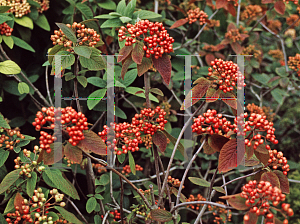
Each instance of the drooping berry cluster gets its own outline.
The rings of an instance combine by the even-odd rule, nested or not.
[[[197,194],[196,198],[194,195],[190,195],[188,199],[186,199],[186,202],[199,201],[206,201],[206,200],[201,194]],[[194,209],[197,211],[201,210],[199,209],[204,205],[202,204],[191,204],[186,206],[189,208]]]
[[[242,55],[251,55],[256,59],[257,59],[261,58],[262,52],[258,49],[257,48],[255,45],[249,45],[249,46],[244,48],[241,54]],[[247,59],[250,60],[250,57],[246,57],[246,61]]]
[[[243,38],[240,33],[239,30],[240,29],[231,29],[225,33],[225,38],[231,40],[233,42],[242,41],[243,39]]]
[[[83,113],[79,112],[78,113],[71,107],[62,108],[57,110],[53,107],[45,108],[44,106],[41,111],[37,112],[35,120],[32,124],[38,132],[47,122],[52,124],[44,129],[55,129],[55,121],[61,122],[63,131],[66,131],[70,137],[68,141],[75,147],[79,142],[79,141],[84,139],[83,130],[87,130],[88,126],[87,119]],[[40,143],[40,147],[48,153],[52,152],[51,151],[50,145],[56,139],[55,135],[51,135],[41,130]],[[55,117],[60,113],[61,113],[61,117]]]
[[[272,56],[274,58],[280,60],[284,60],[284,56],[282,51],[278,49],[274,50],[269,50],[268,54]]]
[[[130,166],[129,165],[125,165],[123,168],[122,173],[126,175],[130,174],[132,172]],[[136,171],[143,171],[143,167],[139,166],[141,165],[136,164],[135,167]]]
[[[197,21],[198,19],[200,24],[201,25],[205,24],[208,20],[208,15],[202,10],[199,9],[201,8],[195,8],[194,10],[192,9],[187,12],[188,16],[187,19],[189,20],[189,24],[191,24]]]
[[[143,41],[144,45],[143,49],[146,54],[147,59],[152,55],[157,59],[163,55],[164,53],[168,53],[173,52],[173,46],[174,38],[170,37],[162,23],[156,22],[154,23],[147,20],[142,20],[137,22],[137,23],[133,25],[128,23],[126,27],[122,26],[119,30],[118,36],[120,42],[126,40],[125,46],[130,46],[138,40]]]
[[[118,210],[114,210],[116,211],[112,211],[111,210],[110,215],[114,220],[115,221],[117,221],[121,219],[121,215],[119,211],[118,213]]]
[[[13,150],[15,146],[16,147],[19,142],[20,144],[20,139],[26,139],[25,138],[25,136],[24,136],[20,133],[19,128],[11,129],[2,128],[4,133],[0,135],[0,148],[4,147],[6,149]],[[19,139],[17,139],[18,137]]]
[[[179,187],[181,183],[182,182],[178,179],[173,178],[172,176],[168,176],[167,182],[173,186],[174,187]],[[184,186],[184,184],[182,188],[183,190]]]
[[[286,157],[284,157],[282,152],[278,152],[275,148],[274,150],[269,149],[269,154],[270,158],[268,162],[270,166],[271,164],[275,170],[280,166],[282,167],[283,173],[285,175],[287,175],[287,173],[290,169],[289,168],[289,164],[288,166]]]
[[[263,215],[265,216],[268,222],[273,223],[272,220],[274,216],[270,209],[271,208],[271,204],[276,207],[280,202],[284,201],[286,197],[278,187],[272,186],[270,182],[264,181],[256,182],[258,181],[254,180],[249,182],[242,187],[242,191],[240,194],[240,196],[246,199],[245,204],[246,206],[250,207],[250,213],[254,213],[258,216]],[[284,208],[281,212],[285,216],[284,212],[289,216],[293,216],[293,210],[286,204],[282,204]],[[248,221],[250,217],[247,213],[244,217],[244,221]]]
[[[274,118],[275,114],[274,114],[272,109],[269,107],[263,106],[262,108],[258,106],[253,103],[247,105],[247,109],[250,114],[252,113],[261,114],[262,116],[266,116],[266,119],[270,122],[272,122]]]
[[[43,13],[43,12],[48,10],[49,9],[49,5],[50,1],[48,0],[33,0],[36,2],[40,5],[40,8],[37,9],[39,13]]]
[[[290,68],[295,71],[297,72],[298,76],[300,76],[300,54],[297,53],[294,57],[290,56],[288,62],[288,64],[289,68]]]
[[[13,28],[10,28],[7,23],[3,22],[5,23],[0,24],[0,31],[1,35],[11,36],[11,34],[13,30]]]
[[[16,224],[22,221],[24,221],[21,223],[33,223],[33,219],[31,217],[29,213],[28,215],[30,207],[24,203],[21,204],[25,204],[20,208],[19,206],[15,206],[15,212],[9,213],[5,216],[7,216],[6,221],[9,224]]]
[[[291,27],[289,28],[294,28],[299,26],[300,22],[299,16],[297,14],[293,14],[291,15],[287,18],[286,19],[286,23]]]
[[[129,151],[133,152],[139,150],[138,145],[143,143],[142,135],[153,135],[160,130],[164,130],[164,127],[167,122],[165,119],[166,112],[162,109],[159,106],[154,109],[149,108],[141,110],[141,113],[134,116],[131,123],[126,122],[118,124],[111,124],[112,127],[114,127],[114,139],[112,140],[109,139],[110,132],[110,128],[106,125],[103,126],[104,130],[98,134],[104,142],[107,141],[107,145],[109,150],[114,150],[116,154],[120,155],[120,154],[124,153],[125,154]],[[121,147],[122,151],[117,147],[118,145]]]
[[[214,206],[208,205],[208,209],[210,212],[211,210],[214,217],[214,218],[213,222],[217,224],[222,224],[227,222],[225,221],[231,221],[232,213],[231,215],[231,210],[227,210],[224,208],[218,206]],[[223,202],[219,201],[215,202],[222,205],[226,205]],[[227,217],[227,213],[228,211],[228,215]]]
[[[94,164],[96,163],[92,163],[93,168],[96,169],[97,173],[100,173],[108,171],[106,170],[108,169],[104,168],[106,167],[98,163]]]
[[[75,22],[71,25],[70,24],[66,24],[69,28],[73,28],[71,29],[76,33],[78,40],[77,38],[77,43],[73,43],[72,41],[68,39],[61,29],[57,30],[54,31],[54,35],[51,35],[51,41],[53,41],[53,45],[63,45],[64,47],[68,47],[67,51],[72,51],[71,47],[82,45],[93,47],[100,41],[100,36],[95,30],[90,28],[86,28],[84,24],[80,24],[80,23]]]
[[[197,133],[198,135],[205,134],[217,134],[221,133],[227,134],[228,132],[233,130],[234,126],[235,125],[232,125],[230,121],[226,121],[228,120],[221,114],[217,114],[217,111],[208,109],[207,112],[202,115],[199,115],[197,119],[196,117],[192,126],[192,131]]]
[[[291,1],[292,2],[296,5],[298,5],[298,0],[295,0]],[[289,0],[284,0],[282,1],[288,4],[290,1]]]
[[[212,19],[211,20],[210,19],[208,23],[207,21],[207,24],[204,29],[205,30],[209,30],[210,28],[219,27],[220,27],[220,20],[216,20]]]
[[[247,85],[244,83],[244,76],[239,70],[239,66],[231,61],[225,61],[221,59],[216,59],[213,61],[211,61],[211,67],[208,68],[208,76],[211,77],[215,78],[214,82],[218,84],[220,91],[221,89],[224,93],[228,92],[233,91],[236,85],[239,90],[243,84],[244,87],[245,86]]]
[[[248,7],[247,5],[241,15],[241,20],[245,20],[246,19],[252,20],[256,18],[257,16],[261,15],[262,11],[262,10],[261,6],[257,5],[248,5]]]
[[[282,23],[278,20],[269,20],[267,23],[267,27],[272,31],[277,34],[281,31],[282,25]]]
[[[31,12],[30,7],[31,7],[27,1],[28,0],[0,0],[0,5],[3,6],[10,6],[11,8],[7,12],[16,14],[15,15],[15,17],[21,17]]]

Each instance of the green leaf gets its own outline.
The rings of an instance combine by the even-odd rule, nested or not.
[[[126,73],[124,77],[124,81],[123,79],[119,79],[121,80],[119,81],[127,87],[134,82],[137,76],[137,69],[132,69]]]
[[[127,117],[124,111],[119,108],[120,107],[115,106],[115,116],[119,117],[123,119],[127,119]]]
[[[283,77],[287,77],[288,75],[288,74],[285,69],[285,67],[278,67],[280,68],[276,68],[275,71],[279,76]]]
[[[29,87],[25,82],[22,82],[18,83],[18,90],[20,94],[24,94],[24,93],[28,94],[29,92]]]
[[[27,194],[31,197],[33,196],[34,190],[36,186],[37,177],[37,173],[35,172],[31,172],[31,178],[29,178],[27,179],[26,190]]]
[[[107,82],[102,79],[99,77],[89,77],[88,79],[87,77],[87,82],[93,85],[101,88],[105,88],[107,86]]]
[[[135,162],[131,152],[132,151],[128,151],[129,161],[130,168],[132,173],[135,175],[136,175],[136,171]]]
[[[59,52],[55,54],[57,55],[61,55],[61,70],[65,69],[71,66],[75,63],[75,56],[69,52],[67,51],[59,51]],[[55,61],[52,62],[52,67],[51,74],[54,74],[55,72]]]
[[[128,17],[124,16],[118,18],[124,23],[127,23],[131,21],[132,19]]]
[[[91,48],[92,52],[90,58],[80,57],[79,56],[79,60],[82,66],[89,69],[90,70],[95,71],[104,69],[106,66],[104,61],[100,53],[102,53],[98,50],[99,49]]]
[[[76,76],[72,74],[74,73],[71,72],[67,74],[64,74],[65,80],[68,81],[69,81],[75,78]]]
[[[54,169],[47,169],[44,171],[47,176],[55,185],[55,186],[66,194],[70,196],[75,199],[78,199],[79,201],[79,196],[74,186],[67,180],[63,177],[61,171]]]
[[[22,117],[15,117],[11,120],[10,121],[10,126],[13,127],[19,127],[23,126],[26,122],[26,119]],[[23,141],[23,139],[17,138],[21,141]]]
[[[50,31],[50,26],[46,17],[44,14],[39,14],[39,18],[38,16],[37,20],[34,20],[34,23],[43,29],[47,31]]]
[[[13,38],[10,36],[2,35],[3,40],[7,46],[11,49],[13,48],[14,42]]]
[[[212,188],[218,192],[225,194],[226,194],[225,190],[221,187],[214,187]]]
[[[32,6],[34,6],[38,8],[42,8],[41,7],[39,3],[32,0],[27,0],[28,3]]]
[[[126,8],[126,4],[125,0],[121,0],[118,4],[116,10],[116,12],[122,15],[124,15],[125,10]]]
[[[14,210],[15,209],[14,204],[14,200],[16,196],[16,194],[14,194],[9,200],[4,211],[4,214],[8,213]]]
[[[3,165],[6,161],[8,157],[10,152],[7,150],[8,151],[1,149],[0,150],[0,167],[3,166]]]
[[[92,51],[90,47],[86,46],[77,46],[73,48],[74,51],[77,55],[82,56],[86,58],[90,58]]]
[[[76,2],[76,7],[82,14],[87,19],[91,19],[93,18],[93,14],[91,10],[88,6],[83,3],[79,3],[81,2],[77,3]]]
[[[109,176],[108,174],[102,174],[100,178],[98,186],[99,185],[107,185],[109,182],[110,181]]]
[[[0,112],[0,127],[11,129],[11,128],[4,118],[4,117]]]
[[[177,139],[170,134],[165,130],[161,131],[167,136],[168,139],[169,137],[170,142],[175,146]],[[185,151],[184,145],[183,147],[182,143],[179,142],[177,149],[178,149],[180,153],[184,156],[185,155],[184,151]]]
[[[94,18],[99,19],[113,19],[117,17],[118,16],[114,16],[107,14],[102,14],[104,15],[99,15],[94,17]]]
[[[35,50],[27,43],[23,40],[17,37],[13,36],[11,36],[13,40],[15,45],[19,47],[27,50],[33,52],[35,52]]]
[[[14,20],[16,23],[22,26],[26,27],[30,29],[33,29],[33,23],[32,19],[27,16],[21,16],[23,17],[18,18],[20,17],[15,17]]]
[[[95,224],[100,223],[102,223],[102,219],[101,219],[100,215],[95,215],[94,218],[94,222]]]
[[[163,92],[159,89],[157,88],[151,88],[150,91],[151,92],[161,96],[164,96]]]
[[[152,19],[159,18],[162,16],[159,14],[155,13],[151,11],[143,10],[139,10],[141,11],[137,11],[133,13],[133,18],[146,19]]]
[[[101,25],[101,28],[110,28],[119,27],[123,26],[123,25],[122,21],[118,18],[115,18],[107,20]]]
[[[1,14],[0,15],[0,24],[1,24],[9,20],[12,20],[12,18],[8,16]],[[1,11],[1,7],[0,9]]]
[[[66,48],[62,45],[55,45],[55,46],[51,48],[50,52],[48,54],[48,59],[50,64],[52,64],[54,57],[54,55],[60,51],[66,50],[68,48]]]
[[[109,10],[116,10],[116,6],[117,7],[115,3],[116,2],[114,2],[111,0],[103,0],[99,3],[97,4],[102,8]]]
[[[151,219],[155,221],[162,222],[167,222],[172,220],[172,214],[168,211],[161,209],[153,209],[152,211],[151,209],[150,215]]]
[[[252,74],[252,77],[259,82],[263,84],[267,85],[267,84],[270,79],[270,78],[267,74],[263,73],[261,74]]]
[[[69,222],[73,224],[82,224],[82,222],[81,221],[77,219],[75,215],[69,212],[63,208],[59,206],[54,206],[55,209],[61,214],[63,218],[67,220]]]
[[[76,35],[75,34],[73,30],[64,24],[62,23],[56,23],[57,26],[61,29],[68,39],[72,41],[74,43],[78,42],[77,41]]]
[[[13,171],[9,173],[8,173],[2,181],[0,185],[0,194],[1,194],[7,190],[10,186],[14,184],[17,179],[19,178],[19,174],[21,170],[22,169],[17,169]]]
[[[86,204],[86,210],[89,214],[90,213],[95,209],[97,204],[97,200],[93,197],[89,198]]]
[[[103,196],[99,194],[95,194],[95,198],[98,199],[103,200],[104,199]]]
[[[3,214],[0,213],[0,223],[3,224],[7,224],[7,222],[4,217]]]
[[[127,87],[125,90],[126,92],[139,97],[145,98],[144,90],[140,88],[136,87]],[[152,101],[159,103],[158,99],[150,93],[149,95],[149,99]],[[135,94],[138,92],[140,91],[144,92],[142,93]]]
[[[8,11],[11,7],[9,6],[0,6],[0,13],[4,13]]]
[[[87,105],[90,111],[91,110],[101,101],[101,100],[105,95],[105,94],[107,90],[108,89],[99,89],[101,90],[97,90],[92,93],[88,96]]]
[[[272,89],[271,94],[276,101],[280,104],[282,104],[284,99],[283,96],[282,92],[277,88],[273,90]]]
[[[133,13],[135,9],[136,5],[136,0],[131,0],[128,4],[125,10],[124,15],[127,16],[132,16]]]
[[[19,74],[21,72],[21,68],[13,61],[9,60],[7,60],[3,62],[0,62],[0,73],[7,74],[5,75]]]
[[[210,183],[207,181],[203,179],[194,177],[189,177],[188,179],[193,183],[200,186],[206,187],[210,187]]]
[[[77,76],[77,79],[80,84],[85,88],[87,85],[87,78],[84,76]]]
[[[125,160],[126,157],[125,154],[121,153],[123,154],[117,155],[118,161],[122,164]]]
[[[52,221],[54,222],[58,220],[59,218],[59,216],[54,212],[48,212],[47,215],[47,217],[52,217]]]

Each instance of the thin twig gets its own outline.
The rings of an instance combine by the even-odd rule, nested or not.
[[[296,183],[300,183],[300,180],[298,180],[288,179],[289,182]]]
[[[49,100],[49,101],[52,107],[53,106],[54,106],[50,93],[49,87],[48,76],[48,66],[47,64],[45,71],[45,75],[46,87]]]
[[[149,83],[150,79],[150,76],[148,72],[147,71],[144,75],[144,79],[145,95],[147,108],[151,108],[151,103],[149,98],[150,82]]]
[[[215,206],[220,207],[226,209],[232,209],[232,207],[225,205],[213,202],[207,201],[192,201],[188,202],[180,203],[181,204],[177,205],[171,209],[170,213],[171,211],[171,213],[175,211],[177,208],[189,205],[198,204],[202,204]]]
[[[136,113],[140,113],[139,112],[133,103],[126,98],[124,94],[120,94],[122,99],[123,99],[129,104],[133,107],[136,112]]]
[[[238,5],[237,12],[236,23],[237,27],[239,25],[239,21],[241,8],[241,0],[238,0]]]
[[[90,131],[92,131],[97,125],[103,117],[106,112],[105,110],[101,115],[89,130]]]
[[[75,202],[71,201],[68,197],[67,199],[68,201],[73,207],[81,218],[83,219],[86,224],[88,224],[88,222],[77,207],[74,203]]]

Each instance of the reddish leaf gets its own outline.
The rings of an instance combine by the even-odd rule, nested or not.
[[[229,3],[228,3],[225,8],[231,15],[235,17],[236,15],[236,10],[233,4]]]
[[[171,29],[173,29],[181,26],[188,22],[188,19],[184,18],[182,19],[180,19],[175,22],[170,28]]]
[[[151,210],[150,214],[150,218],[155,221],[162,222],[167,222],[172,220],[172,214],[169,212],[165,210],[161,209],[155,209]]]
[[[205,56],[207,53],[205,51],[201,50],[198,51],[200,57],[201,56]]]
[[[225,48],[226,47],[222,44],[219,44],[215,46],[218,48],[216,49],[221,50]],[[225,57],[224,58],[226,57],[222,54],[219,54],[223,56],[221,57]],[[216,53],[216,55],[220,53],[216,52],[215,55]]]
[[[233,51],[238,55],[242,53],[243,49],[243,47],[237,42],[233,42],[230,44]]]
[[[107,155],[106,145],[105,144],[101,138],[97,134],[92,131],[87,131],[89,132],[84,132],[84,135],[85,139],[81,140],[77,146],[78,147],[82,150],[88,153],[92,152],[99,155]]]
[[[240,194],[234,194],[236,195],[221,196],[220,198],[228,201],[229,204],[233,207],[238,210],[247,210],[249,207],[245,205],[246,199],[241,197]]]
[[[272,78],[267,82],[270,83],[282,77],[279,76],[276,76]]]
[[[219,89],[217,90],[213,88],[209,88],[207,91],[206,96],[206,102],[213,102],[219,99],[221,89],[220,91]]]
[[[135,45],[132,51],[132,58],[135,63],[140,64],[142,63],[142,61],[145,51],[143,50],[143,46],[144,46],[143,42],[138,41]]]
[[[155,59],[154,55],[152,55],[152,59],[153,65],[161,75],[164,81],[167,85],[169,85],[171,77],[171,72],[172,68],[171,61],[169,55],[165,54],[163,54],[161,58]]]
[[[246,34],[240,34],[241,38],[242,41],[250,36]]]
[[[211,148],[215,151],[220,152],[220,151],[225,144],[229,141],[229,139],[221,135],[217,134],[213,134],[208,137],[208,143]]]
[[[277,218],[276,217],[274,218],[275,224],[283,224],[283,222]]]
[[[254,213],[251,213],[249,210],[245,215],[249,216],[249,220],[247,221],[244,220],[244,224],[256,224],[258,220],[258,216]]]
[[[266,4],[273,3],[275,1],[273,0],[262,0],[261,2],[262,4]]]
[[[261,179],[262,181],[266,181],[270,182],[273,187],[275,186],[279,188],[280,188],[280,184],[279,179],[275,173],[271,171],[270,172],[266,172],[261,175]]]
[[[234,23],[230,23],[227,27],[227,31],[229,31],[233,29],[236,29],[236,25],[235,27]]]
[[[284,173],[278,170],[277,170],[272,171],[276,174],[279,180],[280,184],[280,189],[281,189],[283,193],[289,194],[290,193],[289,186],[289,182],[287,176],[283,174]]]
[[[50,153],[44,152],[43,155],[43,161],[45,165],[51,165],[58,162],[63,158],[64,152],[64,147],[61,142],[55,142],[51,144],[50,143],[50,148],[52,149]],[[62,152],[59,152],[55,153],[54,144],[57,144],[58,147],[62,146]]]
[[[221,59],[225,60],[225,56],[222,54],[218,52],[216,52],[215,55],[217,58],[221,58]],[[222,46],[224,46],[223,44]]]
[[[226,39],[222,40],[220,44],[224,45],[228,45],[230,42],[230,40],[229,39]]]
[[[19,192],[17,192],[14,200],[14,206],[18,206],[19,207],[19,211],[22,215],[23,212],[23,209],[22,208],[23,204],[22,203],[24,199]]]
[[[131,52],[133,48],[133,45],[129,45],[131,46],[125,46],[120,50],[119,55],[117,58],[117,62],[120,62],[127,58],[127,57]]]
[[[220,91],[220,96],[221,100],[234,109],[237,110],[237,99],[234,94],[229,92],[225,93],[222,91]]]
[[[213,54],[210,53],[206,54],[205,59],[205,60],[208,65],[210,65],[211,61],[214,61],[215,60],[215,56]]]
[[[274,5],[274,8],[277,13],[278,11],[278,13],[283,15],[285,11],[285,3],[282,1],[276,1]]]
[[[81,162],[83,157],[82,152],[77,146],[75,146],[71,145],[68,141],[66,145],[64,148],[64,153],[66,157],[66,158],[75,163],[80,164]]]
[[[123,61],[122,62],[121,78],[124,80],[124,77],[128,69],[128,68],[133,62],[131,55],[128,55],[126,59]]]
[[[252,178],[250,179],[255,180],[259,182],[261,179],[262,174],[266,172],[267,171],[263,170],[259,172],[253,176],[252,177]],[[258,170],[253,170],[256,171]]]
[[[183,110],[188,108],[193,105],[197,102],[204,96],[211,84],[211,82],[205,78],[203,77],[201,77],[194,82],[194,84],[198,84],[192,88],[192,89],[187,95],[180,109]]]
[[[257,158],[256,158],[254,156],[249,159],[245,161],[245,166],[255,166],[261,163],[260,162]]]
[[[231,139],[223,146],[220,152],[218,168],[220,172],[227,172],[237,167],[242,161],[244,157],[244,153],[240,152],[238,154],[237,150],[238,148],[243,147],[244,147],[244,142],[238,139]]]
[[[245,146],[246,155],[246,159],[248,160],[253,156],[254,152],[253,144],[249,147],[250,146]]]
[[[268,164],[268,160],[270,159],[269,153],[267,149],[264,149],[266,148],[262,146],[258,146],[256,150],[254,150],[254,153],[257,158],[265,165]]]
[[[210,144],[209,146],[208,141],[206,141],[203,146],[203,151],[205,154],[210,155],[215,153],[218,151],[216,151],[210,147]],[[203,136],[200,141],[201,141],[202,144],[203,140],[207,137]]]
[[[227,0],[216,0],[216,8],[219,9],[225,7],[227,4],[228,3]]]
[[[38,164],[43,161],[43,155],[45,152],[45,151],[43,148],[39,155],[37,162],[37,164]]]
[[[168,143],[167,142],[167,137],[161,132],[156,132],[153,136],[152,138],[153,142],[156,146],[158,146],[162,153],[163,152],[167,149],[166,148]]]
[[[141,64],[137,64],[138,77],[139,76],[141,76],[150,69],[152,68],[153,64],[152,65],[152,60],[148,58],[144,57],[142,58],[142,62]]]

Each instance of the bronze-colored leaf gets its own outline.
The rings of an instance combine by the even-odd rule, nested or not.
[[[274,5],[274,7],[275,11],[282,15],[284,14],[285,10],[286,7],[284,2],[280,0],[278,1],[276,1]]]
[[[216,8],[218,9],[222,8],[226,6],[228,2],[227,0],[217,0],[216,3]]]
[[[117,58],[117,62],[120,62],[126,59],[131,52],[133,48],[133,45],[129,45],[131,46],[125,46],[120,50],[119,55]]]
[[[139,76],[141,76],[150,69],[152,68],[153,64],[152,65],[152,60],[149,58],[144,57],[142,58],[142,62],[141,64],[137,64],[138,77]]]
[[[261,3],[264,4],[274,3],[274,0],[262,0]]]
[[[243,47],[237,42],[233,42],[230,44],[233,51],[238,55],[242,53],[243,49]]]
[[[249,167],[255,166],[261,163],[260,162],[255,156],[251,157],[250,159],[246,159],[245,164],[245,166],[251,166]]]
[[[254,152],[253,144],[249,147],[250,146],[245,146],[246,158],[248,160],[253,156]]]
[[[236,10],[233,4],[232,3],[228,3],[225,8],[234,18],[236,15]]]
[[[287,176],[283,174],[284,173],[278,170],[277,170],[272,171],[276,174],[279,180],[280,184],[280,189],[281,189],[283,193],[289,194],[290,193],[289,186],[289,182]]]
[[[182,19],[180,19],[175,22],[170,28],[171,29],[173,29],[181,26],[188,22],[188,19],[184,18]]]
[[[17,205],[19,208],[19,210],[18,210],[21,214],[23,213],[23,209],[22,208],[23,204],[22,203],[24,199],[20,193],[18,192],[17,192],[14,200],[14,204],[15,208]]]
[[[84,151],[88,153],[92,152],[99,155],[107,155],[107,148],[105,143],[103,142],[102,138],[92,131],[87,131],[89,132],[84,132],[84,135],[85,139],[81,140],[77,146],[79,148]]]
[[[71,145],[68,141],[66,145],[64,148],[64,153],[66,157],[66,158],[75,163],[80,164],[81,162],[83,157],[82,152],[77,146],[75,146]]]
[[[229,138],[227,138],[221,135],[217,134],[213,134],[208,137],[208,143],[210,147],[214,150],[218,152],[220,152],[220,151],[225,144],[229,141]]]
[[[167,138],[163,132],[157,131],[159,132],[154,133],[153,137],[152,138],[154,144],[159,147],[160,151],[163,152],[165,151],[168,143],[167,142]]]
[[[213,88],[209,88],[207,91],[206,96],[206,102],[213,102],[219,99],[220,93],[222,90],[219,89],[217,90]]]
[[[258,220],[258,216],[254,213],[252,213],[249,211],[244,215],[247,215],[249,218],[249,220],[245,221],[244,219],[244,224],[256,224]]]
[[[236,96],[232,93],[228,92],[224,93],[222,90],[220,93],[220,96],[221,100],[234,109],[237,110],[237,100]]]
[[[221,196],[220,198],[228,201],[229,204],[233,207],[238,210],[247,210],[249,207],[245,205],[246,199],[241,197],[240,194],[234,194],[236,195]]]
[[[58,162],[63,158],[64,152],[64,147],[61,142],[55,142],[51,144],[50,145],[51,151],[50,153],[44,152],[43,155],[43,161],[45,165],[51,165]],[[62,147],[62,152],[55,152],[54,145],[57,145],[57,147]]]
[[[215,60],[215,56],[213,54],[209,53],[205,55],[205,60],[208,65],[210,65],[211,61],[214,61]]]
[[[162,56],[157,59],[155,59],[154,55],[152,55],[152,59],[153,65],[161,75],[165,83],[168,85],[170,84],[171,74],[172,67],[170,58],[168,54],[164,53]]]
[[[132,54],[128,55],[126,59],[122,61],[122,67],[121,74],[121,78],[124,80],[125,75],[129,67],[133,62],[131,55]]]
[[[233,29],[236,29],[236,27],[234,23],[230,23],[227,27],[227,31],[229,31]]]
[[[271,170],[270,172],[266,172],[262,174],[261,179],[261,181],[266,181],[270,182],[273,187],[275,186],[279,188],[280,188],[280,184],[278,176],[273,172]]]
[[[254,149],[254,153],[257,158],[265,165],[268,164],[268,161],[270,158],[268,150],[264,148],[266,151],[263,151],[263,147],[258,147],[255,151]],[[265,152],[267,151],[267,153]]]
[[[137,42],[134,47],[132,51],[132,58],[135,63],[140,64],[142,63],[142,61],[145,51],[143,49],[144,45],[143,42],[137,41]]]
[[[203,146],[203,152],[208,155],[210,155],[215,153],[218,151],[216,151],[213,149],[212,149],[208,143],[208,141],[206,141]],[[200,140],[202,144],[203,140],[206,138],[205,134],[201,139],[202,140]]]
[[[42,149],[42,150],[39,154],[38,161],[37,159],[37,164],[38,164],[43,161],[43,154],[46,153],[44,149]]]

